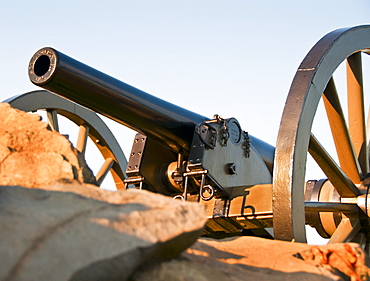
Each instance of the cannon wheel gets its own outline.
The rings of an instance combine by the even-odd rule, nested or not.
[[[110,130],[97,114],[79,105],[45,90],[37,90],[13,97],[5,101],[15,108],[28,112],[34,112],[38,110],[46,110],[48,123],[51,129],[59,132],[58,115],[63,116],[75,123],[79,128],[79,133],[76,148],[80,153],[85,153],[88,136],[99,150],[105,160],[100,169],[95,176],[99,187],[108,173],[111,172],[117,189],[123,189],[124,185],[123,181],[125,177],[124,169],[127,167],[127,161],[119,145]]]
[[[362,76],[361,52],[370,54],[370,25],[336,30],[323,37],[311,50],[301,64],[294,78],[289,92],[284,110],[278,135],[275,155],[273,183],[273,213],[275,238],[288,241],[293,240],[306,243],[305,222],[305,209],[312,212],[313,210],[339,213],[341,219],[329,242],[346,242],[362,236],[362,242],[363,246],[367,245],[366,228],[368,224],[368,217],[366,213],[368,183],[366,179],[369,169],[369,148],[366,137],[365,112]],[[341,198],[339,203],[326,204],[322,202],[311,205],[304,200],[307,151],[311,154]],[[321,98],[324,104],[339,161],[338,165],[311,132],[314,118]],[[344,114],[341,108],[342,100],[338,98],[333,75],[336,69],[342,62],[346,62],[346,70],[348,114]]]

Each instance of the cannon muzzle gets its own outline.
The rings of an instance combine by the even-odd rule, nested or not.
[[[160,99],[112,77],[80,62],[50,47],[40,49],[34,54],[29,63],[29,77],[32,83],[62,96],[67,99],[86,107],[149,137],[151,137],[168,146],[176,153],[180,153],[186,156],[189,153],[194,131],[196,125],[210,119]],[[256,138],[251,137],[254,146],[264,160],[267,166],[272,169],[274,154],[274,147]]]
[[[47,47],[36,52],[29,63],[29,77],[34,84],[56,93],[70,100],[86,107],[118,122],[134,130],[161,141],[169,146],[176,152],[187,153],[189,149],[195,125],[209,119],[207,118],[165,101],[140,90],[114,78],[86,65],[52,48]]]

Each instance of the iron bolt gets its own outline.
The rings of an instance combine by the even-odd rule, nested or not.
[[[226,165],[227,171],[229,174],[236,174],[236,164],[234,163],[229,163]]]

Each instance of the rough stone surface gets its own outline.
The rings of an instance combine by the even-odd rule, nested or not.
[[[203,206],[193,203],[179,202],[163,196],[136,190],[113,192],[99,189],[92,185],[81,185],[80,183],[95,183],[94,177],[82,157],[64,136],[48,130],[46,123],[39,121],[40,117],[13,109],[7,104],[0,104],[0,186],[0,208],[0,280],[120,280],[143,281],[161,280],[182,281],[293,280],[357,280],[369,280],[370,261],[357,244],[336,244],[324,246],[312,246],[305,244],[275,241],[252,237],[239,237],[220,240],[201,238],[194,244],[201,233],[206,220]]]
[[[57,181],[72,181],[76,180],[80,182],[91,183],[95,183],[95,178],[85,162],[82,155],[72,146],[68,139],[56,132],[48,130],[45,122],[40,121],[40,115],[27,113],[13,108],[8,103],[0,103],[0,185],[19,185],[32,188],[46,186],[52,184]]]
[[[320,280],[324,281],[333,280],[369,280],[369,261],[367,257],[357,244],[335,244],[323,246],[313,246],[305,244],[270,240],[253,237],[239,237],[219,240],[201,238],[178,258],[149,267],[143,268],[135,273],[131,280],[136,281],[162,280],[185,281],[195,280],[204,281],[216,280],[220,281],[263,280],[310,280],[315,281]]]
[[[174,201],[170,198],[144,191],[135,190],[114,192],[99,189],[93,186],[71,185],[58,185],[47,188],[50,190],[31,189],[15,186],[0,186],[0,256],[2,257],[0,265],[0,280],[127,280],[134,270],[144,262],[151,263],[176,257],[199,238],[206,221],[204,207],[195,203]]]

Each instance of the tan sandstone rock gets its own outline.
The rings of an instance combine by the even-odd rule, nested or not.
[[[19,185],[32,188],[46,186],[52,184],[57,181],[76,181],[95,184],[95,179],[92,173],[84,161],[83,156],[74,149],[68,139],[56,132],[48,130],[45,122],[40,121],[40,115],[27,113],[13,108],[8,103],[0,103],[0,185]]]
[[[15,186],[0,186],[0,280],[127,280],[134,270],[144,263],[152,263],[176,257],[184,250],[194,243],[201,233],[206,221],[204,207],[199,204],[175,201],[168,197],[144,191],[135,190],[114,192],[99,189],[93,186],[71,185],[57,185],[48,188],[51,190],[31,189]]]
[[[163,196],[136,190],[113,192],[99,189],[95,186],[78,184],[84,182],[96,182],[82,157],[65,137],[56,132],[48,130],[47,124],[41,121],[38,115],[26,113],[12,108],[7,104],[0,104],[0,186],[0,215],[0,280],[126,280],[136,268],[144,263],[151,263],[175,257],[192,244],[200,235],[206,221],[204,207],[198,204],[179,202]],[[61,184],[68,182],[72,184]]]
[[[339,280],[369,280],[369,268],[370,262],[367,257],[357,244],[335,244],[323,246],[315,246],[304,244],[270,240],[254,237],[236,237],[218,240],[205,238],[199,239],[196,243],[184,252],[179,258],[139,270],[130,280],[135,281],[163,280],[182,281],[188,281],[192,280],[205,281],[218,280],[216,281],[269,280],[305,280],[320,281]]]
[[[12,185],[0,187],[0,280],[79,280],[184,281],[291,280],[369,280],[369,259],[357,244],[339,244],[320,246],[269,240],[253,237],[238,237],[218,240],[201,238],[193,245],[201,233],[206,220],[203,206],[195,203],[174,201],[163,196],[136,190],[113,192],[99,189],[92,185],[81,185],[82,181],[94,183],[94,177],[82,158],[66,138],[47,129],[46,123],[39,121],[39,116],[15,110],[6,104],[0,104],[0,185]],[[22,185],[33,189],[16,186]]]

